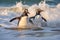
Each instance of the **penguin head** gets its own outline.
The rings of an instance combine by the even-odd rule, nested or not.
[[[28,9],[25,9],[22,15],[23,16],[29,16],[27,15],[31,13],[28,12]]]
[[[40,15],[40,14],[43,10],[40,9],[36,9],[36,14],[39,15]]]

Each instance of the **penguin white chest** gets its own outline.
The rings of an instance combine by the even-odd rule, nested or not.
[[[19,25],[18,26],[22,28],[25,28],[27,25],[27,16],[24,16],[24,18],[23,16],[19,22]]]
[[[40,27],[41,25],[42,20],[40,15],[38,15],[35,17],[35,21],[34,21],[37,26]]]

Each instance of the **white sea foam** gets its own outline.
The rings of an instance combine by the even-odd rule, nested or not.
[[[60,4],[56,5],[56,7],[52,8],[49,5],[45,3],[45,1],[44,2],[40,2],[39,4],[34,4],[30,6],[29,5],[23,5],[22,2],[15,3],[17,4],[9,7],[0,7],[0,25],[2,25],[0,26],[0,40],[60,40],[60,31],[59,30],[60,30]],[[4,29],[4,27],[10,28],[10,27],[16,27],[17,26],[17,21],[14,21],[10,23],[9,20],[17,16],[20,16],[24,10],[25,8],[28,9],[28,10],[30,14],[29,14],[29,17],[35,16],[36,13],[36,9],[39,9],[39,8],[45,11],[41,12],[41,14],[47,20],[47,26],[49,26],[49,27],[44,27],[44,30],[38,30],[36,31],[36,30],[20,30],[21,31],[17,30],[16,32],[15,30],[6,30],[6,29]],[[37,24],[39,23],[39,21],[38,22],[33,22]],[[51,31],[51,30],[57,30],[57,31]],[[51,27],[56,27],[56,28],[51,28]],[[37,20],[35,19],[37,21],[38,19]],[[1,26],[3,26],[1,27]],[[40,19],[39,19],[40,20]],[[41,21],[40,21],[41,22]],[[2,28],[3,27],[3,28]]]
[[[25,8],[28,9],[29,13],[30,13],[29,16],[30,17],[34,16],[36,13],[36,9],[40,9],[39,8],[45,11],[41,12],[41,14],[47,21],[48,26],[58,26],[56,25],[60,26],[60,4],[59,4],[55,7],[53,8],[49,7],[49,5],[44,2],[46,1],[42,2],[38,3],[40,4],[34,4],[30,6],[28,5],[23,5],[22,2],[15,3],[17,4],[10,7],[3,7],[1,8],[0,6],[0,11],[1,9],[0,13],[1,17],[0,18],[4,18],[1,16],[5,16],[4,17],[8,15],[8,18],[12,19],[10,18],[14,16],[11,15],[19,15],[22,13],[23,13],[23,12]],[[18,13],[19,13],[20,14],[18,14]]]

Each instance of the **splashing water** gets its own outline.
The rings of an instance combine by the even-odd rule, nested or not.
[[[28,5],[23,5],[22,2],[18,2],[18,3],[16,3],[16,5],[10,7],[5,7],[5,8],[3,7],[3,8],[0,8],[1,11],[0,12],[1,17],[2,15],[5,15],[6,16],[6,15],[10,15],[10,14],[7,14],[12,11],[12,14],[11,15],[13,14],[13,15],[18,15],[17,13],[19,13],[19,15],[22,13],[22,14],[25,8],[28,9],[29,13],[30,13],[29,17],[34,16],[36,14],[36,9],[39,9],[39,8],[45,11],[41,12],[41,15],[47,20],[47,24],[48,24],[48,26],[57,26],[57,25],[60,25],[59,21],[60,22],[59,14],[60,15],[60,9],[59,9],[60,7],[59,8],[60,4],[57,5],[55,8],[50,8],[49,5],[46,4],[45,1],[44,2],[40,2],[39,5],[35,4],[31,6]],[[4,8],[4,9],[3,9]],[[9,17],[9,16],[8,17]]]
[[[60,27],[59,26],[60,26],[60,4],[56,5],[56,7],[52,8],[48,4],[45,3],[45,1],[41,2],[39,4],[35,4],[30,6],[29,5],[23,5],[22,2],[15,3],[17,4],[9,7],[0,7],[0,35],[1,37],[0,37],[0,40],[6,40],[7,38],[8,40],[12,40],[13,37],[13,40],[25,40],[26,39],[26,40],[48,40],[49,39],[49,40],[60,40]],[[9,22],[10,19],[14,18],[14,17],[19,16],[23,13],[24,9],[26,8],[26,9],[28,9],[29,13],[31,13],[29,14],[29,17],[35,16],[36,13],[36,9],[41,9],[45,11],[41,12],[41,14],[47,21],[46,23],[47,23],[47,26],[42,28],[44,28],[44,30],[39,30],[38,28],[37,30],[8,30],[8,29],[4,29],[4,27],[14,27],[17,26],[16,24],[17,24],[17,21],[14,21],[11,23]],[[34,21],[37,21],[38,20],[36,16],[35,20],[33,20],[34,23],[38,24],[37,22],[34,22]],[[57,31],[50,31],[55,29],[55,30],[58,29]],[[38,22],[41,23],[42,21],[39,22],[39,21]],[[42,24],[45,24],[44,22]],[[41,25],[38,25],[41,26]],[[54,28],[51,28],[54,27]],[[1,26],[3,26],[1,27]],[[39,19],[40,20],[40,19]],[[3,28],[2,28],[3,27]],[[56,27],[56,28],[55,27]]]

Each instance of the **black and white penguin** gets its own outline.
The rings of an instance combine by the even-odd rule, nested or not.
[[[18,27],[16,28],[25,29],[44,29],[41,27],[36,26],[38,25],[34,25],[32,21],[30,19],[28,23],[28,15],[29,13],[27,9],[25,9],[23,13],[20,17],[16,17],[10,20],[11,23],[12,21],[18,19],[18,26],[17,24]],[[29,24],[29,22],[30,22],[30,23]]]
[[[26,8],[25,10],[21,16],[20,17],[16,17],[10,20],[11,23],[12,21],[18,19],[19,20],[18,23],[19,25],[19,21],[20,21],[22,17],[27,16],[29,15],[27,14],[30,14]],[[32,23],[32,21],[30,19],[29,21]]]
[[[38,9],[37,8],[36,15],[32,17],[30,17],[30,21],[32,18],[34,20],[37,15],[41,16],[42,19],[46,22],[48,21],[43,17],[42,17],[40,13],[44,10]]]

